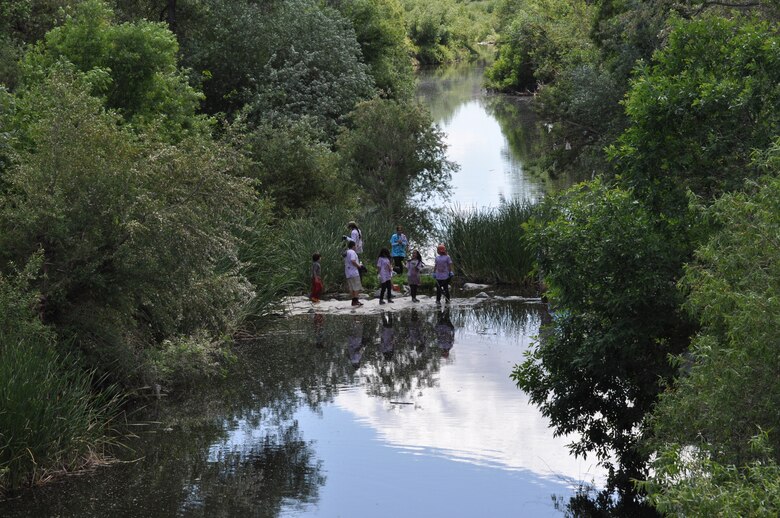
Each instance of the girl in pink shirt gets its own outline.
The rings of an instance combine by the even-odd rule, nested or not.
[[[387,302],[392,304],[392,286],[391,282],[392,274],[392,269],[390,251],[386,248],[381,248],[377,262],[377,266],[379,274],[380,288],[379,304],[384,304],[384,294],[387,290]]]

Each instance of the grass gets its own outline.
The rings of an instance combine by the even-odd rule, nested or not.
[[[4,314],[0,326],[0,492],[43,480],[53,472],[78,469],[95,461],[100,455],[101,448],[110,442],[109,426],[119,407],[119,398],[110,386],[97,395],[93,390],[93,375],[57,353],[56,338],[53,331],[41,323],[31,310],[37,297],[27,289],[23,274],[10,279],[0,275],[0,314]]]
[[[345,291],[344,263],[343,254],[347,247],[342,237],[348,233],[347,223],[354,219],[363,233],[364,251],[359,257],[369,270],[363,279],[364,290],[372,290],[378,288],[376,277],[376,261],[381,247],[389,247],[389,239],[394,231],[394,225],[386,216],[373,212],[357,214],[336,207],[278,221],[257,230],[250,238],[244,254],[244,260],[249,263],[248,274],[251,282],[260,290],[253,314],[262,317],[264,304],[269,304],[273,300],[278,301],[282,295],[294,293],[304,294],[309,292],[312,254],[316,252],[321,254],[320,262],[325,292]]]
[[[94,455],[110,442],[107,430],[119,402],[109,389],[96,395],[91,389],[92,375],[58,357],[50,345],[37,345],[23,339],[4,343],[0,359],[0,398],[3,403],[0,412],[0,491],[35,483],[46,478],[51,472],[76,470],[91,463]]]
[[[465,210],[457,208],[448,209],[440,218],[441,234],[455,265],[457,274],[467,281],[476,282],[529,286],[534,284],[533,273],[535,262],[533,249],[526,241],[523,225],[534,213],[534,205],[522,202],[508,202],[496,208]]]

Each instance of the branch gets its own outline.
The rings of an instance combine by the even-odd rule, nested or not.
[[[736,3],[713,0],[703,2],[699,8],[695,13],[694,16],[701,14],[707,8],[716,6],[742,9],[746,9],[754,7],[760,7],[762,2],[758,1],[746,3]]]

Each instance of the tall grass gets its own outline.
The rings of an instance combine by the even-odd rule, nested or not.
[[[325,291],[343,291],[345,282],[343,255],[347,247],[343,237],[348,234],[347,223],[352,220],[356,221],[363,233],[364,251],[359,257],[369,269],[369,274],[364,277],[364,288],[374,288],[375,265],[380,247],[389,247],[389,239],[394,230],[395,223],[385,216],[371,211],[357,213],[342,208],[334,207],[326,210],[319,210],[271,222],[269,217],[265,222],[260,221],[247,240],[241,259],[247,264],[246,273],[256,290],[255,300],[249,310],[250,317],[261,317],[276,310],[276,305],[283,295],[308,293],[310,286],[310,272],[312,256],[316,251],[321,254],[321,268]]]
[[[100,450],[108,441],[107,429],[118,408],[118,399],[110,388],[98,395],[92,391],[92,375],[57,354],[54,332],[40,323],[32,311],[36,297],[26,289],[25,273],[11,279],[0,275],[0,417],[0,492],[27,483],[34,483],[53,471],[76,469],[91,461],[95,452]]]
[[[22,337],[4,337],[0,357],[0,486],[0,492],[44,479],[51,472],[78,469],[92,462],[95,454],[111,441],[108,427],[118,408],[118,397],[112,397],[110,390],[97,394],[92,392],[92,376],[65,359],[59,358],[51,344],[33,342]]]
[[[516,201],[503,204],[496,208],[465,210],[456,207],[446,210],[440,218],[440,233],[454,262],[457,273],[468,281],[529,286],[533,285],[532,272],[535,264],[534,249],[527,243],[522,226],[534,213],[535,206],[529,203]]]
[[[356,215],[342,210],[334,209],[326,211],[320,211],[301,218],[291,219],[281,222],[278,229],[281,240],[279,244],[286,252],[286,268],[290,269],[295,281],[298,291],[307,291],[309,286],[309,274],[312,254],[318,251],[321,255],[321,264],[324,284],[327,291],[336,291],[341,289],[345,281],[343,252],[347,249],[343,238],[348,232],[346,225],[349,220],[356,220],[363,235],[364,250],[360,257],[361,261],[370,269],[375,265],[380,248],[389,246],[388,242],[394,226],[386,217],[373,212]],[[371,280],[366,278],[366,284],[370,285]]]

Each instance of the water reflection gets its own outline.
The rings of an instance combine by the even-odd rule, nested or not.
[[[360,366],[360,362],[362,357],[363,341],[363,319],[355,315],[349,325],[349,334],[347,338],[347,355],[353,368],[357,370]]]
[[[383,516],[474,515],[516,516],[520,505],[533,516],[555,516],[550,494],[571,495],[578,480],[590,480],[589,463],[568,456],[565,438],[553,438],[545,420],[508,378],[537,329],[543,308],[522,303],[490,303],[468,308],[418,309],[359,316],[311,314],[282,321],[255,343],[243,345],[238,363],[226,382],[199,390],[198,397],[164,402],[147,409],[132,452],[118,452],[132,462],[100,470],[96,474],[75,477],[0,504],[0,516],[104,516],[112,513],[137,516]],[[435,496],[443,486],[452,489],[444,500]]]
[[[437,344],[441,352],[441,356],[447,359],[454,344],[455,330],[454,326],[450,319],[450,311],[448,307],[443,310],[439,310],[435,330]]]
[[[428,107],[434,120],[445,132],[449,158],[460,165],[460,170],[452,178],[453,195],[442,201],[462,207],[478,207],[495,206],[504,201],[520,200],[534,202],[540,199],[548,189],[545,178],[529,173],[536,158],[539,140],[536,119],[528,99],[486,93],[482,88],[484,66],[461,65],[422,71],[418,76],[418,100]]]

